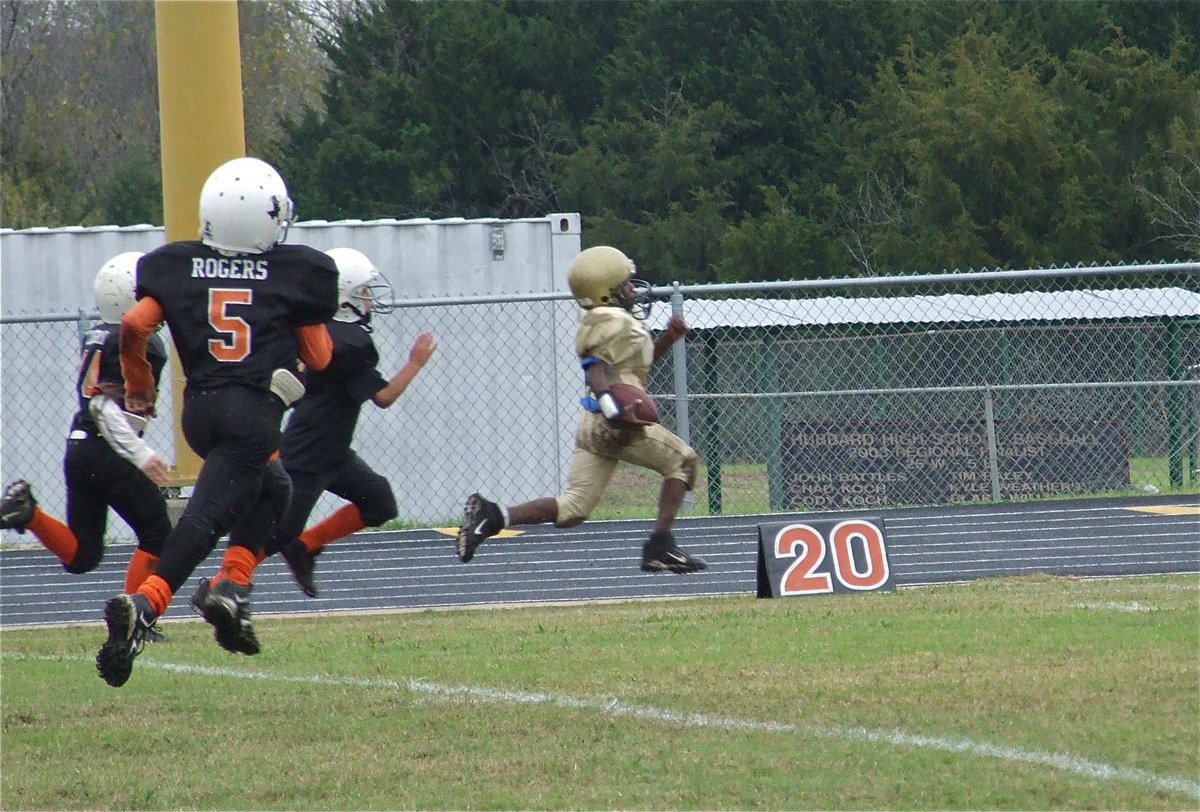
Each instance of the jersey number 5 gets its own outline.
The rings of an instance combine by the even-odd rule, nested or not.
[[[245,320],[230,313],[230,307],[253,304],[253,291],[249,289],[237,289],[211,288],[209,292],[209,302],[208,313],[210,326],[222,337],[208,340],[208,347],[211,355],[219,362],[241,362],[251,353],[251,326]]]

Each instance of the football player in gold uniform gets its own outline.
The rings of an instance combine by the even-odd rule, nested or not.
[[[578,427],[565,490],[556,496],[541,498],[504,508],[476,493],[468,497],[456,541],[457,556],[464,564],[472,559],[478,546],[505,527],[552,522],[561,529],[582,524],[596,507],[620,460],[653,470],[663,477],[653,532],[642,548],[642,571],[688,573],[706,569],[706,562],[677,548],[671,529],[686,491],[693,489],[697,474],[698,455],[686,442],[660,424],[643,422],[628,414],[609,392],[609,385],[622,381],[645,390],[650,369],[689,329],[681,316],[672,316],[663,332],[654,340],[642,322],[648,312],[647,284],[633,278],[636,265],[619,249],[600,245],[581,252],[572,263],[569,274],[569,288],[583,310],[574,344],[591,394],[583,399],[584,409]]]

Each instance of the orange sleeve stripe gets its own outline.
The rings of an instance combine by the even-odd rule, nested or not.
[[[86,397],[90,397],[102,391],[98,384],[100,365],[102,357],[102,352],[98,350],[92,354],[91,361],[84,375],[81,390],[81,394]]]
[[[319,371],[325,369],[332,360],[332,338],[325,324],[318,324],[295,328],[294,333],[298,343],[298,351],[300,360],[308,367]]]
[[[126,391],[143,392],[153,389],[155,385],[151,366],[146,357],[146,349],[149,336],[163,320],[163,312],[159,303],[151,297],[147,296],[138,301],[122,318],[119,340],[121,369],[125,384]]]

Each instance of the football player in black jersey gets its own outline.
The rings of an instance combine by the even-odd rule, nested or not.
[[[109,507],[129,524],[138,540],[126,570],[125,591],[135,591],[154,570],[171,527],[166,502],[159,487],[169,484],[167,463],[141,438],[146,419],[123,412],[124,384],[119,364],[118,335],[121,318],[134,304],[135,267],[141,252],[126,252],[110,258],[95,276],[94,291],[101,318],[84,336],[76,387],[79,408],[71,423],[63,463],[66,486],[66,525],[40,508],[27,481],[11,482],[0,499],[0,528],[29,531],[60,560],[67,573],[80,574],[93,570],[102,559]],[[148,337],[147,354],[153,384],[156,388],[167,356],[164,342],[157,334]]]
[[[393,299],[391,284],[366,255],[352,248],[336,248],[326,252],[336,261],[339,277],[339,309],[328,326],[333,340],[333,357],[327,369],[306,375],[306,393],[296,404],[283,435],[280,458],[292,484],[292,499],[283,519],[275,527],[267,553],[281,552],[302,591],[315,598],[314,559],[326,544],[365,528],[382,525],[399,515],[392,486],[353,451],[351,444],[362,406],[368,399],[380,408],[389,408],[404,392],[437,349],[433,333],[423,332],[412,343],[407,363],[388,380],[378,371],[379,357],[369,325],[373,313],[390,313]],[[304,528],[318,499],[326,490],[349,502],[310,528]],[[202,581],[191,601],[198,612],[204,604],[209,582]]]
[[[330,256],[307,246],[282,244],[294,209],[283,180],[271,166],[255,158],[239,158],[219,166],[207,179],[200,196],[201,240],[168,243],[142,256],[137,265],[137,303],[122,319],[120,338],[121,367],[126,381],[126,409],[136,414],[153,414],[155,395],[145,353],[147,336],[164,320],[169,327],[186,381],[181,422],[187,443],[203,461],[185,509],[167,539],[155,574],[148,577],[134,593],[115,596],[104,607],[109,636],[97,655],[97,667],[104,681],[117,687],[128,680],[146,628],[166,611],[174,595],[224,534],[231,533],[222,570],[205,599],[204,618],[215,627],[218,644],[249,655],[259,651],[249,613],[250,574],[263,552],[236,544],[238,524],[267,526],[281,515],[288,499],[287,478],[267,475],[270,458],[278,451],[284,411],[304,390],[295,373],[298,359],[311,369],[322,370],[331,358],[332,342],[325,324],[337,309],[337,271]]]

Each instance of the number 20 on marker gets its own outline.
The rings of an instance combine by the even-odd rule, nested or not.
[[[819,594],[835,592],[834,578],[843,588],[854,591],[868,591],[880,588],[888,582],[890,575],[883,531],[874,523],[859,518],[834,524],[827,534],[810,525],[801,523],[784,526],[774,536],[773,554],[781,564],[788,559],[795,559],[786,568],[779,582],[779,596]]]

